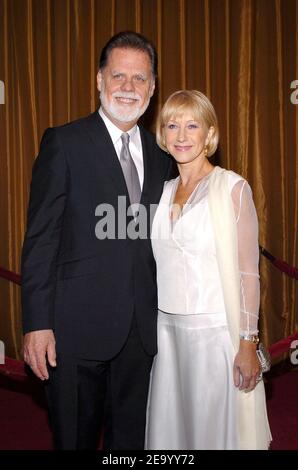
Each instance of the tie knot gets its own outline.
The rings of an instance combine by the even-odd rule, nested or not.
[[[130,137],[128,133],[123,133],[121,136],[123,146],[124,145],[128,145],[129,143]]]

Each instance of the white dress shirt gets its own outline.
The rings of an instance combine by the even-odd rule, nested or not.
[[[143,188],[144,175],[144,171],[143,156],[141,139],[139,127],[136,125],[127,132],[130,137],[129,147],[132,158],[136,166],[140,183],[141,189]],[[99,110],[99,114],[103,120],[105,124],[110,135],[112,141],[119,160],[120,160],[120,155],[122,144],[121,136],[124,132],[116,126],[105,114],[100,106]]]

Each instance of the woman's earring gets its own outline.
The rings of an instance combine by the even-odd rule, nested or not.
[[[208,155],[208,147],[209,146],[205,145],[204,150],[204,155],[207,159]]]

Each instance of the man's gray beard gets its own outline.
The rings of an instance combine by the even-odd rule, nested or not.
[[[132,121],[136,121],[143,115],[147,108],[150,102],[150,98],[145,102],[142,108],[138,107],[134,110],[129,113],[125,112],[120,106],[113,102],[109,102],[106,98],[105,90],[103,86],[100,92],[100,99],[102,106],[109,114],[112,117],[117,121],[127,123]]]

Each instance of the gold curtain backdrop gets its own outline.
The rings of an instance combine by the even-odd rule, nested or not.
[[[218,113],[221,137],[218,163],[243,175],[252,187],[260,224],[260,244],[275,255],[298,267],[297,234],[298,208],[298,169],[297,160],[298,138],[298,99],[292,84],[298,77],[298,1],[294,0],[0,0],[0,79],[5,88],[5,103],[0,105],[0,266],[16,272],[20,272],[20,256],[25,227],[26,214],[33,161],[38,152],[39,142],[45,128],[58,125],[88,114],[98,106],[98,94],[96,88],[96,76],[99,51],[111,35],[125,29],[141,32],[155,43],[159,56],[159,87],[151,107],[151,118],[171,92],[181,88],[198,89],[209,96]],[[297,282],[283,274],[262,257],[261,262],[261,330],[264,341],[268,345],[298,330],[297,311]],[[0,280],[0,339],[5,342],[7,356],[20,357],[22,340],[21,327],[20,288],[5,280]],[[153,130],[153,121],[147,123]]]

